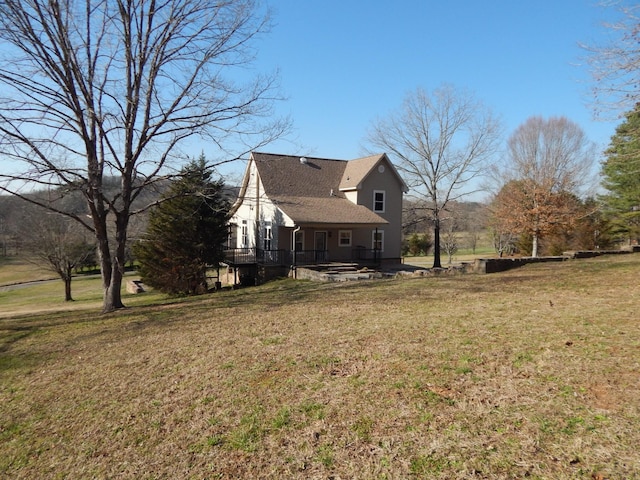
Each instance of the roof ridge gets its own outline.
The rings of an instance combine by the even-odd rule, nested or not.
[[[347,162],[351,160],[333,158],[317,157],[307,155],[299,154],[301,155],[285,154],[278,154],[262,152],[252,152],[252,155],[260,156],[259,155],[276,157],[283,158],[297,158],[295,159],[305,158],[309,160],[331,161],[342,162]]]

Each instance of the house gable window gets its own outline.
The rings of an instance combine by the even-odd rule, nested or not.
[[[372,249],[381,252],[385,251],[384,250],[384,231],[382,230],[373,230],[372,233]]]
[[[350,247],[352,244],[352,231],[350,230],[340,230],[338,233],[338,243],[340,247]]]
[[[385,191],[381,190],[375,190],[373,193],[373,211],[379,213],[385,213],[385,204],[386,198]]]

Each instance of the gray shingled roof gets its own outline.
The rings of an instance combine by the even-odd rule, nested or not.
[[[252,157],[256,164],[266,195],[277,204],[280,209],[296,223],[374,225],[382,225],[388,222],[364,206],[357,205],[346,199],[340,188],[345,172],[352,161],[325,159],[306,157],[306,162],[301,162],[300,157],[260,153],[253,153]],[[353,174],[361,174],[364,169],[358,168]]]

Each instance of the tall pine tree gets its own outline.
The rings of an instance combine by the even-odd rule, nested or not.
[[[173,182],[157,207],[151,211],[147,230],[144,236],[134,247],[134,254],[140,265],[139,269],[143,282],[166,293],[181,295],[192,295],[207,292],[207,267],[218,264],[222,259],[222,246],[227,237],[227,227],[229,203],[224,195],[222,180],[214,181],[203,155],[196,161],[192,161],[182,170],[180,178]]]
[[[602,164],[603,186],[609,193],[602,197],[607,215],[615,226],[618,233],[633,241],[640,241],[640,103],[634,110],[626,114],[624,122],[616,128],[616,133],[612,136],[609,148],[605,151],[606,159]]]

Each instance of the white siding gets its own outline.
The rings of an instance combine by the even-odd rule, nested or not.
[[[272,248],[277,248],[278,242],[279,225],[293,227],[293,222],[288,216],[284,215],[270,199],[265,196],[264,189],[255,164],[252,159],[245,174],[248,175],[248,182],[240,205],[236,211],[231,222],[237,225],[238,231],[236,237],[237,238],[235,247],[240,248],[242,241],[241,228],[245,220],[248,228],[248,247],[257,247],[262,248],[263,244],[262,233],[264,229],[265,222],[270,222],[272,226]]]

